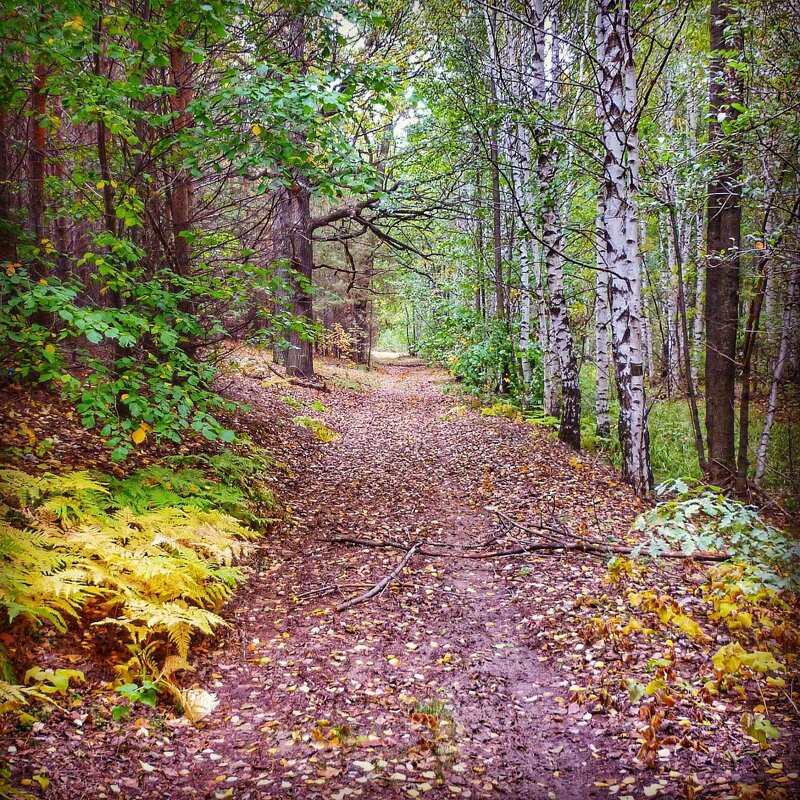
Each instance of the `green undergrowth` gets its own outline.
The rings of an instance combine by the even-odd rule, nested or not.
[[[172,675],[189,668],[193,641],[198,634],[210,635],[226,624],[219,611],[245,577],[241,565],[259,539],[278,518],[278,502],[264,481],[272,464],[264,452],[254,448],[246,454],[226,450],[213,454],[172,457],[120,479],[91,470],[33,476],[14,468],[0,469],[0,625],[6,642],[23,642],[30,631],[47,626],[62,634],[75,625],[111,642],[111,662],[122,679],[148,681],[169,689],[190,717],[209,700],[206,696],[179,689]],[[20,710],[29,701],[67,692],[70,682],[83,677],[75,670],[45,670],[35,667],[18,676],[18,665],[28,657],[23,645],[0,646],[0,713]]]
[[[300,415],[292,418],[292,422],[296,425],[312,432],[317,439],[324,443],[332,443],[340,440],[342,435],[327,426],[325,422],[306,416]]]

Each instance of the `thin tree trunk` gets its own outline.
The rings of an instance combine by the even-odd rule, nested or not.
[[[46,114],[47,86],[48,70],[42,63],[37,63],[34,68],[33,84],[31,92],[31,115],[28,121],[28,162],[29,180],[28,193],[29,227],[36,246],[40,247],[45,235],[44,215],[45,201],[45,177],[46,129],[42,121]],[[32,265],[32,274],[40,279],[45,277],[47,272],[44,261],[40,258],[35,258]]]
[[[596,390],[595,410],[596,414],[596,437],[606,439],[610,436],[611,422],[609,403],[610,331],[609,276],[604,257],[604,241],[601,228],[602,214],[601,199],[598,206],[597,264],[595,310],[595,344]]]
[[[529,354],[530,340],[531,310],[530,273],[531,248],[529,242],[525,242],[522,247],[520,269],[520,283],[521,287],[520,302],[520,322],[519,345],[523,377],[526,393],[531,385],[532,373]]]
[[[188,277],[191,271],[191,249],[188,237],[193,221],[194,193],[194,182],[189,171],[178,165],[170,193],[175,269],[177,274],[183,277]],[[174,115],[173,128],[176,133],[183,131],[192,122],[188,108],[194,96],[193,73],[190,56],[182,47],[175,45],[170,48],[170,57],[171,79],[176,90],[170,99],[171,109]]]
[[[537,125],[532,136],[539,146],[539,156],[537,162],[537,180],[543,203],[542,218],[542,238],[545,250],[545,265],[547,278],[548,300],[551,333],[560,368],[562,399],[559,439],[571,447],[580,450],[580,416],[581,408],[579,375],[564,288],[561,220],[555,180],[557,151],[545,126]],[[534,0],[530,14],[531,33],[534,38],[532,53],[532,100],[554,106],[556,95],[552,80],[548,84],[545,67],[545,20],[542,0]]]
[[[492,184],[492,219],[494,282],[495,289],[496,315],[498,319],[505,319],[505,299],[502,248],[501,202],[499,156],[497,129],[493,127],[490,133],[490,153]]]
[[[734,143],[728,140],[722,128],[722,117],[735,121],[738,113],[733,104],[741,103],[741,80],[734,69],[725,65],[729,56],[718,51],[740,52],[742,45],[738,25],[730,25],[730,17],[736,10],[727,0],[712,0],[710,18],[711,49],[715,54],[710,61],[709,140],[719,155],[719,165],[708,186],[707,243],[707,268],[705,302],[706,334],[706,423],[708,443],[709,479],[716,484],[728,484],[736,475],[735,424],[736,346],[739,311],[740,248],[741,236],[741,177],[743,166],[741,154]]]
[[[17,258],[16,241],[16,224],[13,216],[11,199],[12,195],[11,186],[9,142],[6,109],[0,108],[0,261],[15,262]]]
[[[692,423],[699,466],[704,473],[707,469],[702,432],[694,383],[691,371],[691,356],[686,307],[686,302],[683,278],[683,259],[685,251],[676,245],[675,250],[677,278],[677,308],[680,321],[682,337],[682,351],[688,401]],[[678,238],[678,227],[676,211],[674,204],[670,203],[668,210],[672,236],[677,244]]]
[[[698,365],[701,359],[703,347],[704,325],[705,270],[702,265],[702,255],[701,250],[703,239],[704,216],[702,210],[698,210],[696,220],[696,242],[697,254],[694,262],[695,270],[695,287],[693,333],[693,346],[692,375],[696,386],[698,383]]]
[[[788,361],[789,346],[791,334],[797,322],[797,303],[800,292],[800,271],[795,266],[790,275],[786,303],[784,307],[778,354],[774,365],[766,416],[757,451],[754,479],[755,485],[761,485],[767,466],[767,458],[772,429],[778,407],[780,387],[783,381]]]
[[[622,476],[640,496],[647,494],[652,485],[649,455],[649,438],[643,366],[640,259],[638,249],[638,210],[635,196],[638,182],[639,152],[636,124],[636,67],[633,51],[629,0],[597,0],[597,35],[601,122],[605,149],[603,183],[603,231],[605,243],[605,261],[610,271],[610,288],[612,347],[620,409],[618,429],[622,455]]]

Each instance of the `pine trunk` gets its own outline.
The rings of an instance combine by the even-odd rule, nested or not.
[[[706,389],[706,420],[709,470],[708,477],[715,484],[727,484],[736,476],[735,439],[735,405],[737,338],[739,303],[741,225],[741,191],[742,159],[735,144],[729,140],[722,128],[722,119],[735,120],[738,113],[731,103],[741,103],[741,82],[735,71],[726,65],[728,56],[718,51],[741,51],[741,35],[729,22],[734,9],[726,0],[712,0],[710,20],[711,49],[715,54],[710,61],[709,140],[718,155],[718,165],[708,187],[707,240],[707,268],[705,294],[706,347],[705,383]]]

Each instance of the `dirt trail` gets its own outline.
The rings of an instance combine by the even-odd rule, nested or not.
[[[236,612],[257,657],[270,659],[266,666],[238,665],[248,683],[263,687],[246,698],[228,679],[216,688],[230,713],[247,700],[278,723],[269,734],[248,737],[266,768],[258,781],[266,797],[275,788],[299,797],[393,796],[462,797],[488,796],[581,798],[601,795],[593,784],[601,767],[588,721],[567,711],[570,677],[557,671],[535,635],[542,621],[528,602],[537,596],[544,602],[567,602],[552,573],[509,582],[508,574],[521,575],[516,561],[415,557],[397,586],[379,598],[338,615],[330,610],[346,596],[356,594],[388,573],[402,553],[320,542],[334,535],[471,546],[497,532],[493,515],[483,507],[498,498],[497,486],[533,461],[550,462],[544,482],[531,475],[544,509],[567,488],[552,465],[569,456],[543,432],[533,448],[530,428],[470,413],[443,421],[455,402],[442,394],[443,374],[406,363],[382,367],[379,388],[363,394],[335,393],[326,398],[326,422],[343,436],[338,443],[307,448],[292,467],[296,476],[285,488],[296,522],[295,534],[270,556],[264,576]],[[324,597],[305,597],[318,589],[340,584],[342,590]],[[347,726],[344,748],[329,731],[339,723]],[[268,622],[258,610],[277,616]]]
[[[597,580],[605,565],[579,556],[476,560],[415,556],[396,585],[377,598],[339,614],[334,606],[385,577],[403,553],[325,542],[334,535],[472,546],[499,531],[486,505],[494,503],[530,518],[551,513],[570,526],[589,521],[607,535],[622,535],[636,512],[636,501],[610,470],[575,458],[545,431],[472,411],[452,412],[457,401],[442,393],[444,374],[405,362],[381,367],[376,387],[366,392],[291,390],[310,409],[296,412],[255,381],[242,381],[237,391],[251,406],[246,422],[254,438],[268,442],[277,427],[292,474],[279,489],[292,508],[295,526],[272,537],[249,581],[226,612],[232,631],[197,671],[197,684],[218,694],[221,706],[201,727],[188,727],[182,719],[149,718],[123,729],[103,725],[84,708],[19,744],[31,772],[47,764],[51,798],[343,798],[426,797],[592,798],[610,796],[594,782],[629,775],[625,790],[633,796],[637,772],[627,770],[637,742],[621,739],[613,714],[572,701],[570,664],[551,640],[556,624],[572,606],[582,581]],[[321,417],[343,438],[325,445],[287,421],[295,412]],[[320,398],[328,409],[314,414],[309,407]],[[597,668],[585,654],[587,675]]]

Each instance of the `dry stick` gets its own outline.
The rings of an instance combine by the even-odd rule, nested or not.
[[[543,551],[566,550],[605,555],[613,553],[629,556],[633,554],[633,548],[627,548],[620,546],[606,546],[577,543],[572,544],[566,543],[559,544],[537,543],[531,543],[521,547],[481,554],[473,554],[463,555],[462,558],[477,559],[526,554],[535,551]],[[727,560],[731,557],[725,553],[695,552],[689,556],[679,551],[663,551],[658,554],[658,558],[681,559],[714,562],[719,563]]]
[[[383,579],[370,590],[347,601],[336,607],[335,611],[340,612],[358,604],[365,602],[385,590],[402,571],[406,565],[421,545],[417,543],[410,547],[402,559],[389,575]]]
[[[369,547],[396,549],[407,551],[413,547],[421,546],[422,543],[404,544],[405,543],[389,540],[374,540],[343,536],[325,538],[318,540],[328,543],[343,543]],[[446,554],[424,549],[418,549],[418,554],[434,557],[445,556]]]
[[[497,515],[500,520],[521,530],[532,535],[545,535],[538,532],[541,531],[546,531],[580,541],[584,541],[584,538],[562,528],[544,524],[545,523],[538,524],[534,523],[531,528],[522,524],[495,508],[492,508],[493,513]],[[553,539],[552,535],[545,538]]]
[[[283,375],[269,364],[265,364],[266,368],[283,381],[291,385],[312,389],[323,392],[328,392],[329,389],[323,378],[320,382],[306,381],[296,377]],[[260,373],[252,372],[247,377],[258,380],[265,380],[268,376],[264,373]]]
[[[400,549],[409,552],[413,549],[421,555],[442,558],[451,557],[469,559],[480,559],[525,554],[539,551],[544,555],[550,555],[552,551],[566,550],[603,555],[614,553],[627,556],[633,555],[633,548],[592,543],[583,539],[573,543],[567,543],[555,540],[550,543],[532,542],[516,548],[486,553],[445,553],[432,551],[420,548],[421,543],[406,545],[399,542],[363,539],[351,537],[336,537],[322,540],[329,543],[342,542],[371,547]],[[705,551],[696,551],[689,555],[679,551],[664,551],[657,554],[658,558],[693,560],[719,563],[731,559],[728,553],[712,553]],[[522,529],[536,535],[536,533],[517,524]]]
[[[578,550],[594,553],[615,553],[623,555],[632,555],[634,549],[620,546],[601,543],[594,540],[581,537],[564,530],[542,525],[535,527],[550,531],[555,531],[577,540],[575,544],[559,543],[559,549]],[[674,559],[691,559],[700,561],[721,562],[729,560],[731,556],[727,552],[713,553],[706,551],[696,551],[689,555],[679,551],[664,551],[659,553],[658,557]],[[534,536],[543,536],[554,541],[558,541],[555,537],[549,536],[527,527],[498,511],[493,510],[501,520],[521,530]],[[530,542],[531,549],[556,549],[552,545]]]
[[[342,589],[357,589],[370,587],[373,584],[363,583],[346,583],[319,587],[297,595],[297,600],[312,599],[316,599],[322,596],[336,592],[342,593]],[[407,588],[415,588],[410,584],[403,584],[397,583],[395,586]]]

